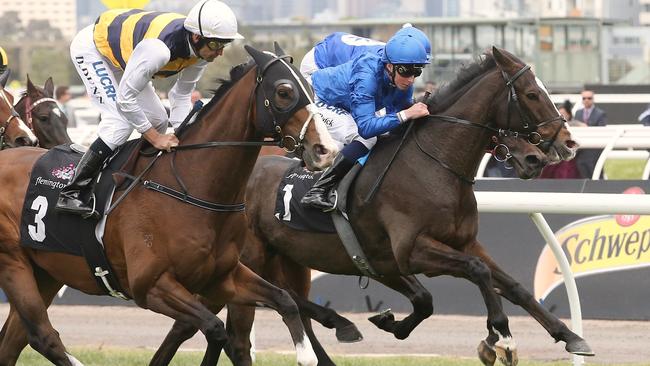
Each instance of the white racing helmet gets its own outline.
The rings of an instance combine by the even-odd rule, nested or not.
[[[237,21],[234,13],[229,6],[222,2],[217,0],[203,0],[192,8],[189,13],[184,22],[184,26],[188,31],[206,38],[233,39],[243,39],[244,37],[237,32]]]

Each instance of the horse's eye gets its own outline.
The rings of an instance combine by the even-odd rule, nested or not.
[[[289,96],[289,92],[286,90],[279,90],[278,93],[279,96],[283,98],[288,98]]]
[[[527,98],[534,101],[539,100],[537,93],[531,92],[530,92],[526,94]]]
[[[48,117],[46,116],[39,116],[38,119],[39,121],[46,122],[48,119]]]

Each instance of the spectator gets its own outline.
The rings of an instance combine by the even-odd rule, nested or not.
[[[55,91],[55,98],[58,104],[60,109],[64,112],[66,116],[68,116],[68,112],[66,106],[66,104],[70,99],[71,101],[72,97],[68,86],[65,86],[61,85],[63,86],[58,86]]]
[[[563,161],[554,165],[549,165],[544,168],[539,178],[573,179],[578,179],[583,178],[578,169],[576,159],[569,161]],[[564,118],[569,126],[576,127],[584,127],[588,126],[584,122],[578,121],[573,119],[572,110],[572,105],[569,100],[565,100],[563,104],[558,107],[559,112]]]
[[[194,105],[195,103],[203,98],[202,93],[198,90],[195,89],[191,94],[191,104]]]
[[[577,110],[575,117],[576,119],[585,123],[589,126],[606,126],[606,113],[601,109],[595,106],[594,101],[594,91],[586,89],[581,92],[582,97],[582,101],[584,108]],[[601,153],[601,149],[581,149],[577,154],[575,160],[581,176],[588,179],[592,177],[595,166]]]
[[[583,107],[577,111],[575,117],[579,121],[585,122],[588,126],[606,126],[606,113],[601,109],[595,106],[594,101],[594,91],[586,89],[581,92]]]

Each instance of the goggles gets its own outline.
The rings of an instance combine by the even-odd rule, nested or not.
[[[224,49],[232,40],[210,38],[210,39],[206,38],[206,46],[212,51],[218,51]]]
[[[419,77],[422,73],[424,66],[415,64],[398,64],[400,65],[395,65],[396,72],[401,76],[407,78],[412,76],[417,77]]]

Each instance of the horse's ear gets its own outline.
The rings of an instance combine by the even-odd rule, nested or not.
[[[279,57],[287,56],[290,59],[290,63],[293,63],[293,57],[290,56],[286,54],[286,53],[280,46],[277,41],[274,41],[274,46],[275,54]]]
[[[245,49],[251,56],[254,60],[257,65],[260,66],[264,66],[266,62],[270,57],[270,56],[262,52],[257,50],[251,46],[245,45]]]
[[[54,96],[54,86],[53,82],[52,77],[49,77],[45,83],[44,88],[44,90],[47,96],[51,98]]]
[[[27,92],[30,93],[34,92],[36,89],[36,88],[32,82],[29,76],[29,74],[27,74]]]
[[[10,75],[11,71],[10,69],[6,69],[1,75],[0,73],[0,84],[2,87],[3,88],[5,87]]]
[[[512,62],[507,56],[505,52],[494,46],[492,48],[492,54],[496,62],[501,68],[503,70],[508,68],[512,63]]]

